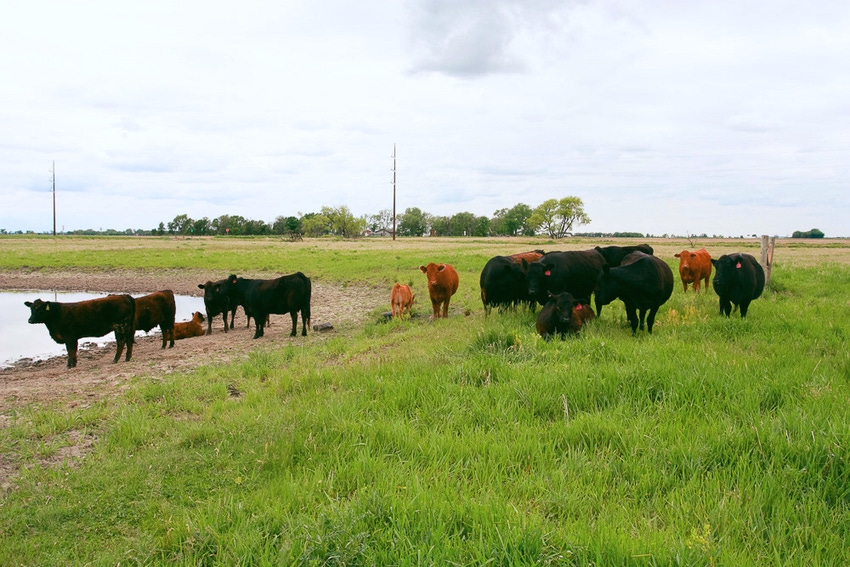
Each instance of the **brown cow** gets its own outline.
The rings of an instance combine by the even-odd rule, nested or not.
[[[199,312],[194,312],[191,320],[186,322],[179,322],[174,324],[174,339],[177,340],[194,337],[201,336],[205,334],[203,323],[205,319],[203,314]]]
[[[409,285],[396,283],[391,290],[391,308],[393,317],[403,318],[405,308],[409,318],[411,315],[411,310],[415,297]]]
[[[166,348],[166,343],[170,341],[169,348],[174,347],[174,339],[173,334],[176,309],[174,295],[171,290],[163,290],[136,298],[134,329],[149,332],[154,326],[159,326],[162,336],[162,349]]]
[[[109,296],[75,303],[45,302],[39,299],[23,302],[32,311],[28,322],[32,324],[45,323],[52,339],[59,344],[65,344],[68,355],[67,368],[75,368],[77,361],[78,339],[86,337],[100,337],[114,331],[117,344],[117,350],[113,363],[118,362],[126,344],[126,361],[130,360],[133,350],[135,301],[130,295],[109,295]]]
[[[683,284],[684,290],[686,293],[690,282],[695,292],[700,292],[701,280],[705,280],[706,291],[708,290],[712,269],[712,264],[710,255],[704,248],[692,253],[686,250],[673,255],[680,260],[679,267],[680,278]]]
[[[434,319],[441,317],[447,317],[450,300],[457,290],[459,282],[457,273],[451,265],[447,264],[436,264],[432,262],[425,266],[420,266],[420,270],[427,275],[429,295],[432,303]]]

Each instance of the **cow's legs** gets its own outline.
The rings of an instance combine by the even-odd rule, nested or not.
[[[442,317],[447,318],[448,314],[448,310],[450,301],[448,298],[443,304],[442,311]]]
[[[297,335],[297,311],[292,311],[291,313],[292,327],[290,336],[294,336],[293,337]]]
[[[68,355],[67,368],[74,368],[77,363],[77,357],[78,341],[75,339],[66,341],[66,348]]]
[[[116,353],[112,363],[117,363],[120,359],[125,347],[126,337],[124,331],[122,327],[116,327],[115,330],[115,335],[117,346]]]
[[[654,307],[649,310],[647,321],[647,327],[648,333],[652,334],[652,331],[658,307]]]
[[[132,354],[134,344],[135,336],[135,332],[132,326],[130,326],[125,328],[126,335],[125,339],[125,343],[127,348],[125,359],[125,361],[130,361]]]

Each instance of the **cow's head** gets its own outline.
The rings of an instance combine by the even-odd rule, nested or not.
[[[597,283],[595,289],[595,297],[597,308],[610,303],[619,297],[621,291],[619,282],[614,275],[610,266],[604,263],[602,270],[597,279]],[[619,270],[622,268],[614,268],[613,270]]]
[[[33,302],[26,301],[24,304],[31,309],[31,314],[28,320],[28,323],[33,324],[43,323],[47,322],[50,316],[51,303],[37,299]]]
[[[210,280],[204,284],[198,284],[199,288],[204,290],[204,297],[205,303],[210,303],[216,301],[218,297],[222,295],[224,284],[224,280],[214,282]]]
[[[529,297],[538,301],[542,306],[548,299],[547,295],[550,288],[548,280],[552,275],[553,264],[539,261],[528,263],[523,260],[523,265],[526,271],[527,288]]]
[[[738,253],[724,255],[717,259],[712,258],[711,262],[715,269],[715,275],[713,279],[715,290],[721,290],[728,286],[733,287],[740,277],[741,279],[741,273],[744,268],[746,261],[742,254]]]
[[[445,270],[446,265],[442,263],[438,265],[432,262],[426,266],[422,265],[419,268],[427,277],[429,284],[436,284],[437,280],[437,275]]]
[[[690,262],[698,256],[695,253],[684,250],[682,252],[674,255],[674,257],[679,258],[680,264],[679,263],[680,269],[690,269]]]

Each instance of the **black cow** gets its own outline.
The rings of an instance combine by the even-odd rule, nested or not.
[[[53,341],[65,345],[68,355],[67,368],[75,368],[77,361],[78,339],[86,337],[101,337],[111,332],[115,333],[117,348],[113,363],[118,362],[126,344],[126,361],[130,361],[134,340],[135,300],[129,295],[109,295],[109,296],[75,303],[47,302],[37,299],[32,302],[23,302],[32,311],[28,321],[31,324],[45,323]]]
[[[232,297],[225,292],[224,289],[227,280],[219,280],[217,281],[208,281],[203,284],[198,284],[199,288],[204,290],[204,299],[207,321],[207,329],[206,334],[211,336],[213,319],[217,314],[222,314],[224,325],[224,333],[228,332],[227,316],[228,310],[231,314],[230,329],[233,329],[234,325],[235,314],[237,306]]]
[[[740,306],[740,317],[746,317],[750,302],[762,294],[765,283],[765,275],[762,267],[752,255],[738,252],[721,256],[720,258],[710,260],[716,271],[713,280],[714,289],[719,298],[720,313],[730,317],[733,303],[736,309]]]
[[[653,255],[654,251],[650,245],[646,244],[639,244],[641,245],[594,247],[605,259],[609,267],[613,267],[620,266],[624,257],[635,251],[643,252],[649,255]]]
[[[543,306],[548,300],[549,294],[556,294],[566,291],[575,297],[584,298],[590,298],[595,288],[598,276],[606,262],[603,256],[595,249],[583,251],[551,252],[543,255],[539,260],[529,263],[523,259],[523,265],[526,270],[529,297]],[[597,312],[601,314],[600,305],[597,299],[596,304]]]
[[[492,307],[508,308],[523,304],[531,307],[534,301],[529,297],[526,276],[522,261],[533,262],[544,255],[543,251],[536,250],[532,252],[521,253],[508,256],[495,256],[486,263],[480,275],[480,283],[481,297],[485,312],[488,316]]]
[[[224,292],[236,301],[235,305],[242,305],[247,315],[254,317],[256,329],[254,339],[263,336],[266,322],[269,314],[279,314],[290,313],[292,320],[291,336],[297,336],[297,315],[300,310],[302,319],[302,336],[306,336],[310,318],[311,282],[303,273],[297,272],[293,274],[269,280],[240,278],[235,275],[229,276],[223,288]]]
[[[635,251],[623,258],[621,265],[617,267],[604,266],[603,270],[599,277],[596,295],[597,304],[606,305],[618,298],[624,302],[627,316],[634,335],[638,327],[643,331],[645,318],[647,331],[651,334],[656,314],[660,306],[670,298],[673,290],[673,272],[666,262],[654,256],[639,251]]]
[[[135,330],[141,330],[147,333],[155,326],[159,326],[162,336],[162,349],[166,348],[166,343],[170,340],[169,348],[174,347],[174,331],[176,307],[173,291],[169,290],[162,290],[151,294],[136,298],[135,315],[135,320],[134,324]]]
[[[536,326],[538,332],[546,341],[550,341],[552,336],[558,333],[563,340],[567,333],[578,334],[582,328],[585,319],[580,311],[586,309],[593,313],[589,306],[581,304],[587,301],[575,299],[569,292],[562,292],[556,295],[549,294],[549,299],[543,307],[537,317]]]

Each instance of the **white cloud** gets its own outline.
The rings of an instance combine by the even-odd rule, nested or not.
[[[416,3],[323,1],[297,5],[255,1],[240,4],[185,2],[34,2],[9,5],[0,24],[0,146],[0,229],[47,230],[51,225],[49,169],[56,160],[60,225],[69,228],[148,228],[184,212],[195,218],[232,214],[264,219],[347,204],[355,214],[371,214],[391,205],[391,151],[398,144],[399,205],[444,215],[464,211],[487,215],[520,202],[533,206],[550,197],[581,196],[593,221],[587,230],[625,230],[651,233],[784,234],[817,226],[829,235],[847,234],[850,130],[850,81],[843,69],[850,53],[850,6],[841,3],[747,5],[735,2],[694,3],[611,0],[579,2],[427,1]]]

